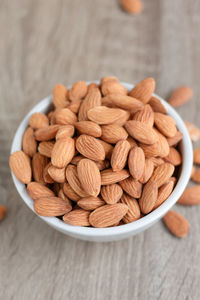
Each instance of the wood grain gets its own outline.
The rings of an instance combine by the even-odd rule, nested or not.
[[[70,84],[78,79],[87,80],[97,79],[105,75],[114,75],[127,82],[136,82],[148,76],[156,77],[157,85],[156,92],[165,98],[173,88],[186,83],[194,90],[193,101],[178,109],[183,118],[200,126],[199,112],[200,108],[199,94],[200,62],[199,56],[200,50],[200,2],[196,0],[192,2],[180,0],[144,0],[144,10],[141,15],[131,16],[125,13],[119,8],[117,0],[72,0],[47,0],[24,0],[12,1],[0,0],[0,34],[1,38],[0,57],[0,145],[0,188],[1,196],[0,203],[6,205],[8,209],[7,217],[0,225],[0,299],[11,300],[36,299],[105,300],[131,299],[154,300],[200,299],[199,279],[200,275],[200,245],[198,241],[200,226],[199,218],[200,207],[176,208],[187,217],[191,224],[191,231],[187,239],[179,240],[171,236],[160,222],[145,232],[127,240],[105,244],[90,243],[73,239],[55,231],[34,215],[25,205],[17,193],[12,182],[8,166],[8,160],[11,143],[16,128],[29,109],[41,99],[50,94],[54,83]]]

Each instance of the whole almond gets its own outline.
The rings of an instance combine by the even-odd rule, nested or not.
[[[163,218],[164,223],[172,234],[178,237],[184,237],[188,234],[189,230],[189,226],[190,228],[188,221],[182,215],[175,211],[170,210]]]
[[[127,94],[127,90],[126,89],[121,83],[117,81],[110,80],[106,82],[104,82],[101,86],[101,90],[103,95],[105,96],[111,94],[116,94],[125,95]]]
[[[104,185],[108,185],[119,182],[129,177],[130,175],[128,171],[124,169],[120,171],[116,172],[115,172],[111,169],[106,169],[101,172],[101,184]]]
[[[168,138],[167,137],[167,141],[170,147],[172,146],[176,146],[182,139],[183,138],[183,134],[179,131],[177,131],[176,135],[174,137]]]
[[[54,146],[52,151],[51,158],[52,165],[58,168],[63,168],[67,166],[69,164],[73,157],[75,153],[75,144],[73,139],[69,137],[65,138],[67,139],[61,139],[57,140]]]
[[[106,142],[114,144],[121,140],[125,140],[128,136],[128,134],[126,130],[121,126],[120,126],[117,124],[108,124],[110,125],[105,125],[101,126],[102,132],[101,139],[102,139]]]
[[[155,203],[154,208],[155,209],[161,205],[170,195],[172,191],[174,186],[174,182],[171,180],[169,180],[169,181],[160,187],[158,191],[158,196]]]
[[[83,188],[80,182],[77,171],[77,167],[72,165],[69,165],[66,169],[66,177],[69,184],[73,191],[81,197],[87,197],[88,195]],[[71,199],[73,200],[66,192],[65,188],[63,188],[64,193]]]
[[[90,90],[84,100],[83,100],[79,110],[78,116],[78,120],[80,121],[84,121],[89,119],[88,118],[87,114],[89,110],[97,106],[100,106],[101,104],[101,94],[99,90],[100,89],[93,89],[91,90]]]
[[[34,201],[34,209],[37,214],[41,216],[51,217],[64,215],[64,214],[68,213],[71,209],[71,206],[65,202],[65,201],[60,198],[56,197],[41,197],[43,198],[39,198]]]
[[[53,191],[47,187],[40,183],[36,182],[29,182],[27,186],[27,192],[32,199],[35,200],[39,198],[48,197],[54,197],[55,195]]]
[[[48,172],[51,178],[56,182],[60,183],[64,183],[65,181],[65,168],[58,168],[52,165],[52,167],[51,165],[48,169]]]
[[[153,162],[154,166],[155,167],[156,167],[164,163],[165,162],[162,158],[158,157],[152,157],[149,159]]]
[[[55,138],[55,137],[60,126],[58,125],[49,125],[51,126],[47,126],[39,129],[35,131],[34,135],[36,140],[39,141],[48,141]]]
[[[92,161],[88,159],[83,159],[78,163],[77,167],[77,171],[79,179],[83,188],[87,194],[95,197],[99,194],[101,185],[101,179],[100,172],[96,164]]]
[[[12,172],[13,172],[17,179],[23,183],[28,184],[31,180],[32,175],[30,162],[30,158],[22,151],[16,151],[11,154],[9,160],[9,165]]]
[[[75,100],[71,102],[68,106],[68,109],[72,111],[73,113],[77,114],[79,111],[80,105],[82,104],[82,100],[78,99],[80,100]]]
[[[190,100],[193,94],[192,90],[189,87],[185,86],[181,86],[173,91],[168,100],[168,101],[173,107],[177,107],[182,105]]]
[[[117,203],[120,199],[123,193],[123,191],[121,187],[117,184],[110,184],[112,185],[107,185],[102,187],[101,190],[101,195],[104,200],[107,204],[112,204]]]
[[[125,127],[128,132],[131,136],[132,137],[138,141],[145,144],[153,144],[157,142],[158,141],[158,137],[154,130],[149,126],[146,124],[139,121],[131,120],[126,122]]]
[[[197,127],[193,124],[189,122],[185,122],[185,124],[188,130],[191,140],[194,142],[198,141],[200,138],[200,131],[198,127]]]
[[[34,129],[39,129],[45,127],[49,125],[49,121],[47,116],[45,114],[41,113],[37,112],[39,113],[35,113],[30,116],[29,123],[30,127]]]
[[[4,218],[6,214],[7,209],[6,208],[5,206],[1,205],[0,206],[0,220],[1,222]]]
[[[130,145],[128,141],[124,140],[118,141],[114,148],[112,153],[111,160],[111,166],[113,171],[121,171],[125,166],[127,161],[128,155],[130,149]]]
[[[120,203],[115,203],[117,204],[107,204],[96,209],[90,214],[89,219],[90,224],[94,227],[101,228],[112,226],[120,221],[126,214],[128,210],[128,206],[124,204]]]
[[[89,197],[87,198],[83,198],[81,199],[77,202],[78,206],[85,210],[91,211],[94,210],[99,207],[105,204],[105,202],[101,199],[98,197]]]
[[[32,159],[32,167],[33,177],[35,181],[44,184],[45,182],[43,176],[44,170],[46,166],[48,163],[48,158],[42,155],[38,152],[36,153],[35,153]]]
[[[73,84],[73,85],[69,91],[69,99],[72,101],[82,99],[86,96],[87,92],[87,86],[85,82],[83,81],[77,81],[77,82]]]
[[[88,86],[87,93],[88,93],[93,89],[99,89],[99,86],[95,83],[90,83]]]
[[[145,166],[145,156],[143,151],[142,148],[138,147],[133,147],[135,148],[132,148],[129,154],[128,161],[128,165],[130,174],[131,174],[134,179],[139,180],[142,176],[144,172]]]
[[[106,159],[105,158],[105,152],[104,148],[98,139],[88,135],[83,134],[79,136],[76,141],[76,147],[79,152],[83,155],[88,158],[97,161]]]
[[[143,7],[143,5],[141,1],[139,0],[121,0],[121,5],[123,9],[127,12],[131,14],[138,14],[142,11]]]
[[[55,107],[58,108],[63,108],[67,106],[67,98],[68,92],[66,88],[63,84],[57,84],[54,86],[53,93],[53,102]]]
[[[48,168],[53,165],[51,163],[50,161],[44,168],[43,173],[43,179],[45,183],[54,183],[54,181],[50,176],[48,172]]]
[[[74,126],[72,125],[67,125],[63,126],[57,131],[56,136],[56,140],[60,139],[64,139],[68,137],[73,137],[74,133]]]
[[[126,122],[126,121],[130,119],[130,112],[128,111],[123,111],[125,112],[121,115],[122,116],[118,118],[115,122],[115,124],[118,124],[120,126],[124,126]]]
[[[168,156],[165,157],[165,161],[166,161],[174,165],[175,166],[177,166],[181,164],[182,163],[182,159],[181,155],[178,151],[178,150],[173,147],[170,147],[170,151],[168,155]]]
[[[149,104],[152,108],[154,112],[156,112],[163,113],[163,114],[167,112],[167,111],[165,107],[158,98],[157,98],[153,96],[153,98],[152,96],[149,102],[148,102]]]
[[[90,211],[87,211],[83,209],[75,209],[68,213],[63,216],[63,221],[68,224],[75,226],[90,226],[89,219]]]
[[[196,164],[200,164],[200,147],[199,147],[195,149],[194,150],[194,154],[193,152],[194,160],[195,165]]]
[[[37,143],[34,137],[33,133],[33,129],[30,127],[28,127],[25,132],[23,136],[22,143],[22,149],[27,155],[31,157],[36,153],[37,149]]]
[[[68,108],[65,108],[57,110],[55,117],[56,121],[56,124],[65,125],[73,125],[76,121],[77,123],[77,118],[75,114],[69,109]]]
[[[179,204],[186,205],[193,205],[200,204],[200,185],[196,185],[194,186],[188,187],[183,193],[179,199],[177,203]]]
[[[70,199],[76,202],[79,200],[80,200],[80,196],[77,194],[75,192],[71,187],[69,184],[70,183],[64,183],[63,187],[63,191],[66,196]]]
[[[139,180],[140,182],[144,184],[145,183],[149,180],[152,175],[152,174],[154,170],[154,164],[152,160],[151,159],[147,159],[145,160],[144,171],[142,175]]]
[[[102,133],[101,127],[97,124],[91,121],[79,121],[81,122],[77,122],[74,124],[77,130],[82,134],[87,134],[94,137],[100,137]]]
[[[155,205],[158,194],[158,187],[157,182],[152,181],[148,181],[150,182],[146,183],[143,189],[142,195],[140,199],[139,200],[139,204],[141,211],[143,214],[147,214],[151,212],[153,209]]]
[[[125,224],[130,223],[139,219],[141,214],[139,205],[137,200],[132,197],[128,196],[130,195],[123,194],[121,198],[121,202],[127,205],[129,209],[128,210],[127,214],[123,217],[123,221]]]
[[[144,107],[142,106],[144,106],[142,102],[132,97],[126,95],[114,94],[109,94],[109,95],[103,98],[102,101],[102,102],[107,103],[111,103],[113,107],[114,106],[121,108],[125,110],[128,110],[132,112],[132,113],[136,112],[141,109]]]
[[[141,101],[145,104],[148,103],[152,96],[153,91],[154,93],[155,87],[155,80],[152,78],[146,78],[137,84],[129,93],[130,96],[135,98]]]
[[[156,126],[161,133],[167,137],[174,137],[176,135],[177,131],[176,125],[174,120],[171,116],[160,113],[154,113],[154,121]]]
[[[151,127],[153,127],[154,121],[154,113],[150,105],[148,104],[146,104],[142,109],[134,114],[133,119],[134,120],[142,122],[150,126]]]
[[[126,111],[123,110],[118,108],[111,108],[104,106],[96,106],[88,111],[88,119],[98,124],[103,125],[110,124],[116,122],[117,120],[125,115],[126,115]]]
[[[54,146],[54,142],[46,141],[42,142],[41,141],[38,147],[38,149],[39,153],[45,156],[50,158],[51,156],[52,150]]]
[[[142,184],[138,181],[131,177],[128,178],[123,180],[119,182],[119,183],[122,188],[126,193],[134,198],[140,198],[142,191]]]
[[[117,77],[113,76],[105,76],[101,78],[100,84],[101,86],[108,81],[113,81],[118,82],[118,81]]]
[[[133,147],[137,147],[138,146],[137,143],[132,137],[128,136],[127,140],[129,143],[131,147],[131,150]]]
[[[100,140],[99,141],[103,147],[105,152],[105,158],[110,159],[114,148],[111,144],[104,142],[106,141]]]
[[[158,186],[158,188],[167,182],[170,178],[174,172],[174,168],[175,169],[173,165],[169,163],[165,163],[160,165],[154,170],[154,171],[150,179],[151,182],[156,182]]]

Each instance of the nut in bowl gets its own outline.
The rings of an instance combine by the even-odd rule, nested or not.
[[[105,77],[99,82],[87,83],[80,81],[76,83],[68,90],[62,85],[56,85],[53,92],[53,97],[47,97],[34,107],[20,124],[15,135],[12,146],[10,160],[10,166],[15,185],[20,195],[27,205],[52,227],[66,234],[80,239],[92,241],[111,241],[123,239],[136,234],[148,228],[161,218],[174,205],[185,189],[191,174],[193,156],[191,141],[184,123],[180,117],[170,105],[153,93],[155,88],[155,82],[152,78],[148,78],[135,85],[119,82],[115,77]],[[54,105],[52,110],[52,100]]]

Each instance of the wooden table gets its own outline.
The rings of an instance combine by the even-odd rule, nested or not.
[[[108,74],[118,76],[120,80],[133,83],[151,75],[157,82],[156,92],[165,98],[173,88],[185,83],[194,89],[193,101],[178,110],[184,119],[195,122],[200,127],[200,61],[199,57],[200,51],[200,1],[144,0],[144,10],[141,15],[131,16],[121,11],[116,0],[62,0],[20,0],[16,1],[0,0],[0,72],[1,76],[0,93],[0,203],[6,205],[8,209],[7,217],[0,225],[0,299],[9,300],[63,299],[76,300],[84,299],[91,300],[151,299],[174,300],[200,300],[200,244],[199,240],[200,224],[200,207],[176,207],[180,212],[187,217],[191,225],[191,231],[187,238],[180,240],[170,235],[160,222],[145,232],[127,240],[105,244],[84,242],[66,236],[52,229],[30,211],[20,198],[12,182],[8,165],[8,160],[11,142],[17,126],[26,113],[41,99],[50,94],[55,83],[61,82],[68,84],[80,79],[85,80],[97,79]]]

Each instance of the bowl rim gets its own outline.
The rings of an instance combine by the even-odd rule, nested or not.
[[[103,237],[116,236],[131,232],[139,231],[145,229],[160,219],[177,201],[183,192],[190,178],[193,162],[193,152],[192,143],[188,132],[183,120],[182,119],[172,106],[159,96],[153,92],[153,95],[160,100],[167,110],[167,113],[175,119],[177,127],[183,134],[182,145],[182,167],[179,179],[173,191],[166,201],[156,209],[147,215],[136,221],[119,226],[103,228],[99,228],[75,226],[64,223],[63,221],[56,217],[45,217],[37,215],[33,206],[33,200],[29,196],[26,190],[25,184],[21,183],[11,171],[11,173],[16,189],[23,200],[32,211],[41,219],[53,227],[63,232],[71,234],[76,234],[87,237]],[[10,153],[21,150],[22,138],[29,119],[32,113],[44,111],[48,108],[52,100],[52,96],[48,96],[35,105],[28,113],[21,122],[16,131],[13,140]],[[135,85],[120,81],[121,84],[125,86],[129,91]],[[85,82],[88,84],[92,82],[99,83],[99,80]]]

